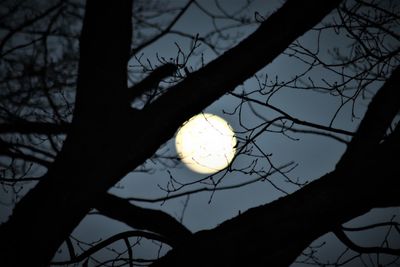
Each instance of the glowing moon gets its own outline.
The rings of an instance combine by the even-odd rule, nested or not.
[[[215,115],[207,113],[203,113],[193,117],[183,124],[176,135],[175,144],[178,155],[187,167],[195,172],[207,174],[214,173],[228,166],[235,154],[236,139],[233,130],[227,122],[221,118]]]

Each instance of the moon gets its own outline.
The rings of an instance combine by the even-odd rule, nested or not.
[[[228,166],[234,157],[236,150],[236,139],[232,127],[223,119],[213,114],[207,113],[202,113],[193,117],[184,123],[178,130],[175,141],[175,144],[178,155],[184,164],[193,171],[205,174],[211,174],[221,170]]]

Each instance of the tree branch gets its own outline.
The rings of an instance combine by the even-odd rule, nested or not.
[[[391,221],[390,222],[386,222],[373,224],[361,227],[346,227],[342,226],[341,229],[344,231],[351,231],[353,232],[358,231],[362,231],[376,228],[381,227],[394,227],[400,235],[400,223],[399,223]]]
[[[260,105],[268,108],[282,115],[287,119],[291,121],[296,124],[311,127],[317,129],[324,130],[330,132],[341,134],[349,136],[354,136],[354,133],[342,129],[338,129],[328,126],[326,126],[306,121],[298,119],[298,118],[292,116],[280,109],[266,102],[263,102],[259,100],[250,98],[246,96],[237,94],[232,92],[230,94],[240,99],[242,99],[246,101],[253,102]]]
[[[398,86],[400,83],[400,66],[398,66],[392,73],[390,77],[376,94],[373,98],[368,107],[368,109],[364,117],[357,130],[356,134],[352,139],[346,151],[338,163],[336,167],[341,168],[345,164],[351,162],[350,158],[356,158],[360,161],[364,161],[365,157],[369,157],[368,151],[374,150],[379,144],[392,122],[394,118],[400,109],[400,90],[398,90]]]
[[[157,89],[158,85],[162,79],[163,79],[169,76],[173,75],[173,73],[177,71],[178,67],[174,64],[170,63],[167,63],[157,68],[151,72],[148,76],[138,83],[136,85],[132,86],[128,89],[129,91],[129,97],[130,101],[132,101],[136,98],[144,94],[144,93],[153,89]]]
[[[165,237],[171,245],[175,246],[191,237],[192,233],[174,218],[168,214],[162,211],[143,208],[134,205],[122,198],[120,198],[111,194],[106,194],[96,202],[95,208],[101,213],[106,216],[125,223],[133,228],[147,230],[158,234]]]
[[[335,229],[333,232],[340,241],[349,248],[354,251],[360,253],[367,253],[365,254],[371,253],[375,253],[379,254],[382,253],[391,255],[400,256],[400,249],[396,249],[384,247],[362,247],[356,244],[352,241],[349,238],[344,232],[343,230],[339,229]]]
[[[37,15],[32,18],[28,19],[25,21],[20,25],[11,30],[4,36],[0,42],[0,57],[4,56],[5,52],[4,55],[2,52],[3,48],[8,40],[15,34],[25,28],[33,24],[46,17],[52,12],[57,9],[61,8],[64,2],[62,1],[61,1],[43,11],[43,13]]]
[[[292,165],[293,161],[288,163],[270,171],[266,174],[244,182],[223,186],[215,186],[203,187],[195,189],[177,193],[173,194],[168,194],[167,196],[149,199],[144,198],[132,197],[126,199],[130,201],[147,202],[151,203],[162,202],[179,197],[186,196],[203,192],[212,192],[214,193],[218,191],[228,190],[242,187],[267,179],[272,175]]]
[[[0,138],[0,155],[1,155],[7,156],[13,159],[20,159],[22,160],[31,162],[36,163],[48,168],[51,164],[51,162],[36,156],[23,153],[23,152],[17,149],[11,144],[8,143],[4,141]]]
[[[169,241],[166,239],[156,234],[140,231],[127,231],[115,235],[95,245],[87,250],[81,254],[72,258],[71,260],[65,261],[55,262],[51,262],[51,265],[64,265],[76,263],[80,262],[84,260],[93,254],[97,252],[111,244],[117,241],[131,237],[143,237],[152,240],[154,240],[170,245]]]
[[[136,47],[132,49],[131,54],[132,55],[134,55],[147,46],[148,46],[155,42],[168,33],[171,29],[186,11],[194,1],[195,0],[189,0],[187,3],[178,14],[169,24],[163,31],[151,38],[145,42]]]

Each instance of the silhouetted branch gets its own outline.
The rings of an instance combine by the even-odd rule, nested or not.
[[[177,71],[178,67],[174,64],[170,63],[168,63],[159,67],[154,70],[145,78],[137,84],[129,88],[129,99],[132,101],[136,98],[144,94],[145,92],[157,89],[158,86],[162,79],[166,78],[169,76],[173,75],[173,73]]]
[[[124,241],[126,245],[128,253],[128,259],[129,267],[133,267],[133,257],[132,248],[131,246],[128,238],[124,238]]]
[[[186,11],[195,0],[189,0],[185,6],[182,9],[169,24],[165,29],[155,36],[136,47],[131,50],[131,55],[133,55],[139,52],[139,51],[155,42],[165,35],[168,34],[171,29]]]
[[[373,98],[369,105],[366,113],[349,145],[349,146],[337,165],[337,167],[343,167],[343,164],[352,162],[349,158],[355,158],[360,161],[364,161],[369,155],[365,150],[371,151],[375,149],[383,138],[394,118],[400,109],[400,90],[398,90],[398,86],[400,83],[400,66],[398,66]]]
[[[388,226],[395,227],[395,228],[400,235],[400,223],[394,222],[390,221],[392,222],[386,222],[373,224],[361,227],[346,227],[342,226],[341,228],[343,231],[350,232],[361,231],[368,230],[380,227],[386,227]]]
[[[26,27],[27,27],[46,17],[47,15],[61,7],[62,7],[63,3],[63,1],[59,1],[58,3],[45,10],[40,14],[32,18],[26,20],[20,25],[15,28],[10,30],[2,39],[0,43],[0,57],[4,55],[2,52],[3,48],[8,40],[15,34],[17,33]],[[4,52],[7,53],[9,52]]]
[[[292,116],[280,109],[266,102],[263,102],[259,100],[250,98],[246,96],[237,94],[232,92],[230,92],[230,94],[240,99],[242,99],[246,101],[253,102],[260,105],[271,109],[272,110],[277,112],[284,116],[285,118],[297,124],[314,128],[327,131],[330,132],[342,134],[350,136],[354,136],[354,133],[342,129],[338,129],[331,127],[305,121],[296,118]]]
[[[243,187],[266,179],[273,174],[277,173],[293,164],[293,162],[289,163],[274,169],[270,171],[267,175],[263,175],[251,180],[244,182],[236,184],[224,186],[204,187],[179,193],[168,195],[164,197],[162,197],[150,199],[134,197],[125,198],[129,201],[148,202],[153,203],[166,201],[167,200],[176,198],[188,195],[204,192],[213,192],[226,190]]]
[[[354,251],[360,253],[374,253],[378,254],[382,253],[391,255],[400,256],[400,249],[396,249],[384,247],[363,247],[356,244],[352,241],[349,238],[344,232],[343,230],[339,229],[335,229],[333,232],[339,240],[349,248]]]
[[[329,133],[329,132],[313,130],[303,129],[292,127],[288,127],[283,125],[283,124],[280,125],[277,123],[273,125],[275,126],[282,127],[283,131],[290,131],[294,133],[300,133],[316,135],[321,136],[325,136],[333,139],[337,141],[346,145],[350,144],[349,143],[349,141],[345,140],[345,139],[333,134]]]
[[[52,265],[63,265],[76,263],[80,262],[84,260],[93,254],[97,252],[111,244],[117,241],[123,240],[130,237],[143,237],[147,239],[154,240],[170,245],[169,241],[161,236],[159,235],[147,232],[139,231],[127,231],[125,232],[119,233],[93,246],[81,254],[67,261],[65,261],[51,262]]]
[[[0,155],[8,156],[9,157],[15,159],[21,159],[27,161],[36,163],[41,165],[45,167],[49,167],[51,164],[51,162],[35,156],[33,155],[26,154],[14,147],[10,144],[0,139]]]
[[[130,226],[136,229],[144,229],[158,234],[165,237],[168,241],[168,243],[174,246],[183,242],[192,236],[191,232],[174,218],[168,214],[162,211],[143,208],[131,204],[128,200],[109,194],[105,194],[102,198],[97,201],[95,208],[101,213],[106,216],[125,223]]]

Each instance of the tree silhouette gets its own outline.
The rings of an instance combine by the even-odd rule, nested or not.
[[[3,1],[1,13],[2,38],[0,43],[1,67],[0,145],[3,189],[13,191],[18,197],[11,216],[0,227],[0,258],[3,266],[46,266],[51,262],[56,252],[65,243],[71,258],[66,262],[52,261],[56,266],[82,262],[87,267],[92,254],[117,240],[123,240],[127,243],[126,258],[116,257],[106,264],[151,264],[157,266],[289,266],[315,240],[330,231],[359,257],[363,254],[392,255],[397,262],[400,251],[386,240],[381,246],[362,246],[355,243],[346,235],[346,231],[361,231],[377,227],[400,228],[396,220],[359,228],[345,228],[343,224],[376,208],[395,207],[400,205],[399,170],[400,129],[397,123],[400,106],[399,31],[399,4],[395,1],[288,0],[268,17],[261,9],[250,18],[226,11],[217,0],[215,4],[221,15],[215,15],[198,2],[192,0],[180,8],[162,9],[160,2],[120,1],[88,0],[85,6],[79,1],[55,1],[51,3]],[[232,114],[240,117],[245,106],[250,106],[250,113],[260,121],[256,126],[246,127],[239,137],[238,153],[234,162],[220,173],[196,180],[194,184],[208,186],[186,191],[187,184],[180,183],[171,175],[163,201],[204,191],[214,192],[265,181],[283,192],[283,188],[268,179],[277,173],[297,189],[283,197],[243,212],[211,229],[193,233],[173,217],[163,212],[134,205],[135,196],[124,199],[107,191],[132,171],[147,171],[144,164],[149,158],[172,168],[177,164],[177,158],[157,153],[158,149],[172,137],[180,125],[222,97],[228,96],[236,100]],[[264,132],[276,132],[290,138],[291,133],[319,135],[344,143],[347,147],[333,170],[309,183],[303,183],[290,177],[291,163],[276,166],[257,141]],[[341,102],[329,124],[315,123],[296,116],[272,103],[271,98],[285,87],[333,96]],[[134,229],[117,235],[93,246],[77,256],[70,234],[93,208],[110,218],[123,222]],[[214,21],[222,18],[235,23],[224,28],[216,28],[205,35],[174,30],[174,26],[191,6],[197,6]],[[157,65],[143,63],[140,52],[170,33],[192,41],[188,53],[177,43],[178,52],[176,58],[166,59],[159,56]],[[302,72],[285,82],[254,76],[281,54],[296,59],[304,63]],[[134,258],[135,252],[128,240],[134,236],[165,243],[172,248],[165,256],[147,261]],[[340,111],[350,106],[353,118],[355,106],[362,101],[369,104],[355,131],[332,126]],[[329,62],[319,53],[322,36],[326,32],[346,35],[346,50],[334,50],[331,56],[336,60]],[[191,67],[191,59],[198,56],[199,43],[219,55],[210,62],[201,61],[199,68]],[[224,33],[244,25],[257,25],[256,30],[242,40]],[[309,75],[321,68],[339,77],[333,82],[323,76],[317,81]],[[245,182],[227,186],[222,183],[233,172],[248,178]],[[259,81],[259,89],[248,91],[235,89],[251,78]],[[298,41],[305,33],[315,33],[316,49]],[[129,67],[132,61],[140,62],[145,78],[139,77]],[[254,159],[249,165],[240,168],[235,165],[241,155]],[[171,15],[166,26],[162,27],[151,19]],[[259,112],[254,105],[274,113],[270,119]],[[29,182],[35,182],[26,194],[22,186]],[[268,166],[261,168],[257,158],[262,158]]]

